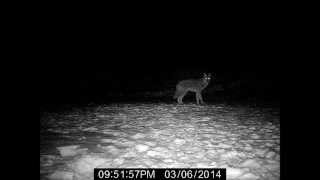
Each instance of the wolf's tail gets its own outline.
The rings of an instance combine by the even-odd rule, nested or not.
[[[173,97],[173,99],[175,99],[179,96],[178,95],[176,90],[175,93]]]
[[[177,89],[175,92],[174,97],[173,95],[173,99],[175,99],[179,97],[182,93],[182,92]]]

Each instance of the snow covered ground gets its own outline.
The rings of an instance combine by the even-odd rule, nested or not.
[[[240,105],[210,104],[200,106],[193,104],[176,105],[178,104],[152,103],[148,104],[118,104],[90,107],[83,109],[74,109],[67,112],[52,113],[45,113],[40,119],[40,179],[70,179],[86,180],[93,179],[93,168],[97,167],[104,168],[227,168],[227,179],[279,179],[280,175],[280,108],[254,107]]]

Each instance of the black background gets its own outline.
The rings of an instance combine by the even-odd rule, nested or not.
[[[174,86],[165,82],[176,82],[183,79],[199,77],[203,71],[216,74],[218,84],[228,85],[239,80],[249,82],[250,87],[257,87],[258,94],[251,91],[249,96],[253,96],[262,101],[270,101],[280,103],[280,96],[281,86],[283,82],[281,78],[290,67],[290,59],[283,53],[286,48],[284,40],[288,33],[282,28],[285,23],[282,19],[272,16],[272,12],[263,15],[254,13],[240,16],[214,13],[209,17],[207,13],[197,17],[181,15],[174,18],[166,17],[164,19],[159,17],[149,18],[147,14],[143,14],[139,17],[126,16],[119,19],[117,14],[110,15],[102,19],[76,15],[72,16],[47,16],[35,33],[41,38],[35,41],[38,47],[34,58],[37,62],[37,66],[33,69],[37,74],[38,79],[37,94],[39,98],[40,111],[49,106],[58,106],[66,104],[107,103],[110,99],[105,95],[111,92],[121,93],[128,96],[133,92],[153,92],[164,91],[169,88],[174,94]],[[290,151],[287,144],[290,139],[282,122],[281,131],[281,174],[287,173],[287,155],[283,153]],[[31,122],[26,122],[22,129],[33,129]],[[229,100],[236,99],[240,101],[247,100],[232,96]],[[267,82],[267,89],[261,86],[261,82]],[[37,158],[37,151],[31,150]],[[208,101],[214,103],[215,98]],[[34,166],[38,167],[37,160]],[[176,102],[171,98],[172,103]]]

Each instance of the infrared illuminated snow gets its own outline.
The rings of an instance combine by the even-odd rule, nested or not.
[[[279,109],[267,107],[233,106],[221,104],[200,106],[193,104],[178,105],[174,104],[116,104],[96,107],[90,107],[83,109],[76,109],[66,112],[46,113],[40,119],[41,128],[40,137],[41,141],[40,150],[40,179],[70,179],[86,180],[93,179],[93,169],[97,167],[104,168],[227,168],[227,179],[279,179],[280,175],[280,124]]]

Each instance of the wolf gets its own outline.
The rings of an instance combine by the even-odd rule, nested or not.
[[[196,101],[198,105],[200,101],[201,104],[204,104],[204,102],[201,94],[202,90],[206,88],[208,86],[211,79],[211,73],[208,74],[204,73],[202,78],[198,79],[193,79],[183,80],[177,83],[175,93],[173,97],[175,99],[177,99],[178,104],[183,104],[182,98],[183,100],[183,98],[189,91],[197,93],[196,94]]]

